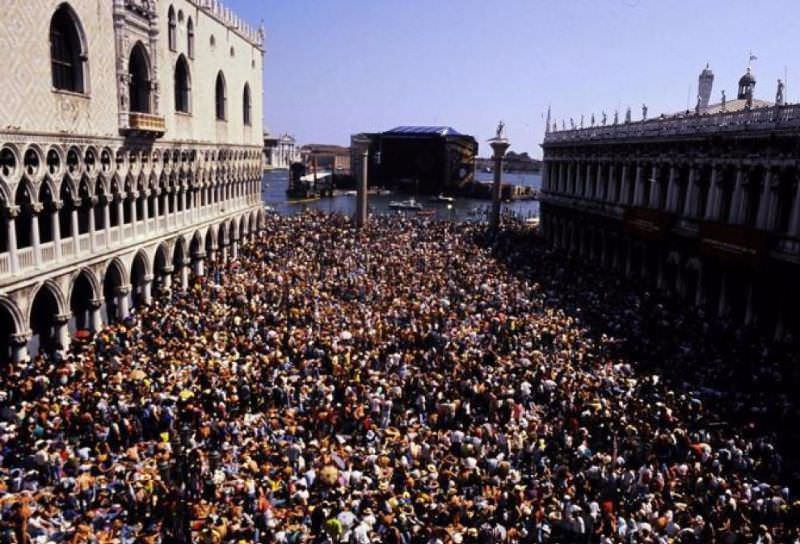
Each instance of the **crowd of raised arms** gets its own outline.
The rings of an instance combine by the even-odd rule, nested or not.
[[[798,352],[762,343],[755,334],[737,331],[623,280],[567,260],[513,225],[492,240],[480,224],[378,216],[359,234],[343,216],[305,213],[294,216],[269,216],[265,231],[233,262],[209,270],[184,293],[175,291],[64,354],[42,355],[0,371],[0,541],[12,543],[371,543],[404,544],[800,542],[800,503],[796,494],[798,411],[791,383],[797,384]]]

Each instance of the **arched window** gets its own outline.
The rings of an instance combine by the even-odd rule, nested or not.
[[[251,96],[249,84],[245,83],[243,94],[243,120],[244,124],[248,126],[251,125]]]
[[[175,51],[177,48],[177,28],[176,17],[174,9],[171,5],[168,11],[168,43],[170,50]]]
[[[190,91],[191,87],[189,67],[186,58],[181,54],[176,63],[174,79],[175,93],[175,109],[177,112],[190,113],[191,111]]]
[[[80,93],[85,93],[85,84],[84,69],[87,58],[79,22],[74,12],[65,2],[56,11],[51,19],[50,30],[51,59],[53,87],[57,89]]]
[[[130,84],[129,88],[130,100],[130,111],[135,112],[150,113],[150,91],[149,60],[144,46],[139,42],[133,48],[129,61],[129,68]]]
[[[216,81],[215,101],[216,107],[216,120],[227,120],[227,108],[226,85],[223,73],[219,71]]]
[[[194,59],[194,42],[195,38],[193,21],[191,17],[189,17],[187,23],[187,54],[190,59]]]

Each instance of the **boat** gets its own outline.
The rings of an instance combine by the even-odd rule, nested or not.
[[[446,196],[442,194],[440,194],[430,198],[431,202],[444,203],[452,203],[456,202],[454,197]]]
[[[357,196],[358,192],[355,190],[348,190],[341,193],[345,196]]]
[[[396,210],[407,210],[418,211],[423,209],[423,206],[417,202],[414,198],[402,201],[392,201],[388,204],[389,209]]]
[[[435,215],[436,211],[433,209],[427,209],[425,210],[418,210],[416,213],[417,216],[425,217],[429,217]]]

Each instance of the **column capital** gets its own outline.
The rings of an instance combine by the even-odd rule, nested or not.
[[[116,287],[114,290],[115,294],[122,296],[125,296],[131,293],[132,289],[132,286],[128,284],[129,285],[124,285]]]
[[[64,205],[63,201],[59,200],[54,200],[49,203],[49,211],[53,212],[57,212],[63,209],[63,205]]]
[[[101,308],[104,303],[105,302],[101,299],[90,299],[89,301],[89,305],[91,309],[96,310],[100,308]]]
[[[144,276],[142,278],[144,282],[150,282],[154,279],[154,275],[152,274],[148,274]]]
[[[71,314],[66,313],[68,314],[56,314],[53,318],[54,322],[57,324],[62,325],[67,323],[71,317]]]
[[[35,202],[31,204],[31,208],[34,213],[40,213],[44,210],[44,206],[43,204],[38,202]]]
[[[4,209],[5,214],[9,219],[13,219],[17,217],[21,211],[21,207],[16,205],[9,205]]]
[[[25,331],[23,332],[11,334],[9,338],[12,344],[17,346],[21,346],[26,344],[29,342],[33,335],[32,331]]]
[[[98,204],[99,200],[97,196],[96,195],[92,195],[89,199],[91,206],[94,206]]]
[[[83,205],[83,200],[80,198],[75,198],[77,199],[72,199],[73,212],[75,210]]]
[[[193,256],[197,259],[202,259],[206,258],[206,252],[204,251],[199,251],[193,254]]]
[[[162,269],[163,272],[168,274],[173,272],[174,270],[174,266],[170,265],[166,265],[168,266],[164,266]]]

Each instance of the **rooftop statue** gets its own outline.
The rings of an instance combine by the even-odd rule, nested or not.
[[[607,115],[605,111],[603,111],[602,114],[602,124],[604,127],[607,123]]]
[[[626,111],[625,122],[627,123],[631,123],[632,117],[631,111],[631,107],[629,106],[628,106]]]
[[[642,107],[642,119],[643,121],[647,119],[648,108],[647,108],[646,104],[643,104]]]
[[[616,125],[618,124],[619,120],[619,115],[618,110],[615,110],[614,113],[614,117],[613,124]]]
[[[499,121],[499,122],[497,126],[496,133],[496,138],[499,139],[503,139],[503,133],[505,125],[503,121]]]
[[[782,80],[778,79],[777,91],[775,103],[778,107],[784,105],[785,101],[784,94],[785,86]]]

